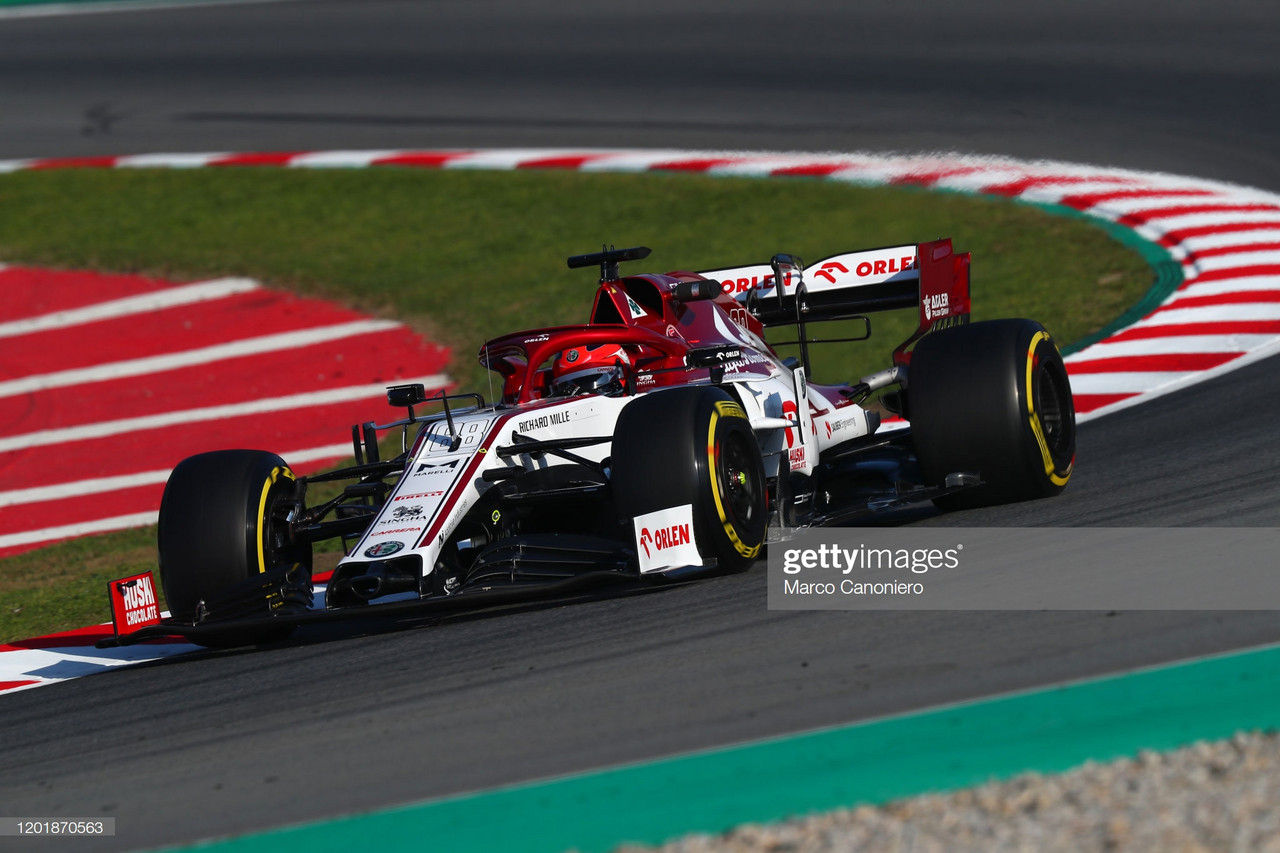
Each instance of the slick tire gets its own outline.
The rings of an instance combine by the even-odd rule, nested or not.
[[[181,461],[171,474],[164,490],[159,515],[158,542],[160,579],[173,618],[194,623],[200,602],[212,599],[270,569],[298,563],[310,571],[312,556],[310,542],[289,542],[284,515],[294,503],[297,488],[295,475],[280,457],[263,451],[229,450],[200,454]],[[240,645],[281,639],[292,630],[284,625],[246,631],[229,629],[203,644],[221,646]],[[265,597],[261,617],[271,615]]]
[[[938,486],[952,472],[977,472],[984,484],[939,498],[934,502],[943,509],[962,509],[1046,497],[1062,492],[1071,475],[1075,458],[1076,430],[1072,393],[1062,358],[1050,335],[1038,322],[1022,319],[1002,319],[960,326],[924,335],[912,353],[908,374],[907,403],[913,438],[925,483]]]
[[[622,410],[614,432],[611,463],[611,483],[619,520],[629,525],[634,518],[657,510],[691,504],[694,537],[703,558],[713,557],[722,571],[740,571],[749,568],[761,554],[767,528],[767,497],[764,470],[759,446],[743,408],[726,392],[710,385],[653,392],[636,398]]]

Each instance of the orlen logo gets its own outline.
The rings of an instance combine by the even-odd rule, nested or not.
[[[824,278],[830,283],[835,284],[837,280],[834,272],[848,273],[849,269],[837,261],[829,261],[822,264],[818,270],[814,273],[815,277]]]
[[[931,320],[933,317],[946,315],[949,311],[949,295],[945,293],[938,294],[926,295],[923,299],[923,307],[926,320]]]
[[[855,274],[859,277],[866,277],[872,275],[882,275],[902,272],[916,268],[916,259],[910,256],[904,256],[900,258],[891,258],[887,260],[877,260],[873,262],[864,261],[855,268]],[[824,264],[824,268],[828,265]]]
[[[651,543],[657,552],[683,545],[688,545],[691,541],[690,525],[686,523],[656,529],[651,532],[648,528],[642,528],[639,539],[641,546],[645,549],[646,558],[652,558],[653,554],[649,547]]]
[[[762,277],[756,276],[724,279],[721,283],[723,293],[731,295],[745,293],[753,288],[763,291],[767,291],[773,289],[774,277],[771,273]],[[784,290],[792,286],[792,276],[788,273],[784,279]]]

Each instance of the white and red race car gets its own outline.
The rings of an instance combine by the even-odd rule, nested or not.
[[[478,603],[548,592],[598,580],[660,577],[695,569],[742,570],[755,563],[765,544],[800,526],[840,524],[905,504],[931,501],[946,509],[1051,496],[1065,488],[1075,459],[1075,423],[1071,392],[1060,354],[1045,328],[1030,319],[969,323],[969,256],[942,240],[839,254],[806,270],[797,258],[777,254],[770,263],[700,272],[622,275],[618,265],[647,257],[648,248],[613,249],[569,259],[569,268],[600,267],[600,278],[587,324],[512,333],[484,343],[478,357],[502,385],[492,403],[475,394],[426,397],[420,385],[390,387],[387,400],[408,414],[392,423],[352,426],[355,466],[310,477],[296,477],[283,458],[261,450],[218,451],[187,458],[174,469],[165,490],[159,517],[159,569],[171,617],[118,631],[117,643],[173,633],[207,645],[241,644],[281,636],[301,622],[355,612]],[[871,312],[917,306],[919,328],[893,351],[887,369],[848,384],[821,385],[807,381],[814,327],[832,320],[854,325],[856,340],[869,337]],[[344,554],[328,582],[323,608],[312,601],[311,543],[341,538]],[[308,505],[308,485],[346,482],[332,499]],[[402,453],[381,459],[378,434],[400,429]],[[765,332],[779,326],[795,331],[790,340],[769,343]],[[783,343],[798,347],[798,358],[778,355]]]

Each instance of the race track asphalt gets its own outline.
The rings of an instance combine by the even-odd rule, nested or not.
[[[1257,2],[1074,3],[1067,11],[1015,2],[838,3],[680,3],[504,3],[298,2],[0,21],[0,158],[180,151],[543,145],[821,150],[945,149],[1157,169],[1280,190],[1280,118],[1262,96],[1280,87],[1279,20]],[[117,816],[118,836],[101,849],[126,849],[259,828],[848,721],[1280,639],[1280,614],[1185,612],[770,613],[760,566],[748,573],[636,594],[393,626],[370,624],[308,629],[289,645],[256,651],[201,654],[6,696],[0,799],[6,815]],[[925,519],[919,523],[955,525],[1275,526],[1280,504],[1274,424],[1280,421],[1280,387],[1273,358],[1200,386],[1082,425],[1076,478],[1056,500]]]

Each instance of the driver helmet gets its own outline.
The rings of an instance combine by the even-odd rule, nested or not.
[[[573,347],[562,352],[553,364],[551,390],[553,396],[572,396],[595,393],[615,393],[624,389],[631,362],[622,345],[607,343]]]

